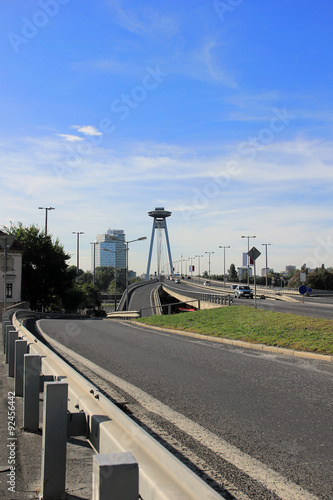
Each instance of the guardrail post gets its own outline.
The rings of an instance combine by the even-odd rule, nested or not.
[[[2,328],[3,346],[3,353],[7,352],[6,351],[5,349],[6,335],[7,326],[10,326],[11,324],[12,323],[8,320],[3,320],[2,324]]]
[[[8,365],[8,359],[9,351],[8,347],[9,343],[8,340],[10,331],[11,332],[16,332],[16,330],[14,326],[10,325],[6,327],[5,336],[5,348],[4,352],[6,355],[6,362]]]
[[[231,297],[232,296],[228,295],[228,306],[232,305],[231,304]]]
[[[27,352],[27,341],[22,339],[15,340],[15,358],[14,367],[15,389],[15,395],[22,397],[23,395],[23,382],[24,360],[24,356]]]
[[[15,331],[9,331],[8,334],[7,338],[8,344],[8,376],[12,378],[14,377],[14,372],[15,352],[15,342],[18,338],[18,333],[15,329]]]
[[[63,382],[46,382],[44,386],[43,430],[42,455],[42,474],[41,479],[43,499],[60,499],[65,493],[66,467],[67,418],[68,383]]]
[[[24,372],[23,395],[24,399],[23,404],[23,426],[25,430],[37,431],[39,427],[39,381],[41,365],[41,357],[36,354],[24,354]]]
[[[139,497],[139,475],[138,464],[133,455],[129,452],[123,453],[116,453],[97,455],[93,456],[93,471],[92,500],[137,500]]]

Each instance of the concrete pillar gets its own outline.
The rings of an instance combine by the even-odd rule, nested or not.
[[[42,453],[42,473],[41,480],[43,500],[52,499],[59,499],[63,497],[65,493],[66,471],[66,454],[67,432],[67,412],[68,390],[68,384],[64,382],[46,382],[44,386],[43,430]]]
[[[25,430],[36,431],[39,429],[39,381],[41,366],[41,357],[36,354],[24,354],[23,397],[24,397],[23,408],[23,426]]]
[[[7,336],[8,346],[8,376],[13,378],[14,376],[15,351],[15,342],[18,338],[18,333],[15,329],[15,331],[9,331]]]
[[[23,395],[23,384],[24,362],[24,355],[27,354],[27,340],[20,339],[15,341],[15,359],[14,366],[15,388],[15,395],[22,397]]]
[[[137,500],[139,497],[139,473],[138,464],[133,455],[129,452],[123,453],[113,453],[109,454],[95,455],[93,459],[93,469],[92,500]]]

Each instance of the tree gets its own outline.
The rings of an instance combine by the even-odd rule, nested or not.
[[[229,280],[232,281],[237,281],[238,277],[238,276],[235,265],[233,263],[230,265],[229,274]]]
[[[329,290],[333,290],[333,272],[327,270],[323,267],[322,267],[312,272],[307,275],[306,286],[314,289]]]
[[[104,266],[102,267],[97,267],[95,270],[95,284],[100,291],[102,291],[106,292],[111,282],[114,278],[114,268],[111,266]]]
[[[30,308],[39,310],[52,307],[64,296],[67,290],[71,288],[75,279],[75,273],[69,269],[66,261],[70,259],[70,255],[65,252],[58,239],[53,242],[50,235],[45,236],[44,232],[33,224],[29,227],[24,227],[20,221],[17,225],[12,224],[9,228],[3,228],[7,233],[14,236],[25,248],[22,259],[22,299],[30,302]]]

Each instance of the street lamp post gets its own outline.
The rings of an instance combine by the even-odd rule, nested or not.
[[[209,276],[209,281],[210,279],[210,255],[214,253],[214,251],[206,251],[205,253],[207,254],[208,252],[209,256],[209,274],[208,272]]]
[[[267,246],[268,246],[272,245],[270,244],[265,243],[261,245],[265,246],[265,250],[266,264],[265,274],[266,278],[266,288],[268,288],[268,263],[267,250]]]
[[[247,255],[247,266],[248,270],[247,275],[247,283],[249,286],[249,276],[250,262],[250,258],[248,254]],[[241,238],[247,238],[248,242],[248,253],[249,251],[249,239],[252,238],[256,238],[256,236],[241,236]]]
[[[96,244],[99,244],[99,242],[95,241],[93,242],[89,243],[92,245],[93,245],[93,285],[95,285],[95,270],[96,264],[95,266],[96,260],[95,262],[96,252]]]
[[[54,207],[38,207],[38,209],[46,210],[45,211],[45,236],[47,236],[48,215],[48,211],[52,210],[56,210],[55,209]]]
[[[79,236],[82,234],[84,234],[84,232],[72,232],[72,234],[76,234],[77,236],[77,277],[79,274]]]
[[[230,248],[230,246],[219,246],[219,248],[223,248],[224,252],[224,289],[225,287],[225,250],[226,248]]]
[[[204,256],[202,255],[196,255],[195,257],[199,258],[198,259],[198,265],[199,281],[199,285],[200,283],[200,258]]]

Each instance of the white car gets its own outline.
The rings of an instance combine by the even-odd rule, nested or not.
[[[244,297],[249,298],[253,298],[253,290],[247,285],[240,285],[236,287],[234,297],[236,298],[240,298]]]
[[[211,282],[210,281],[206,281],[205,280],[204,285],[209,286],[211,286]]]

